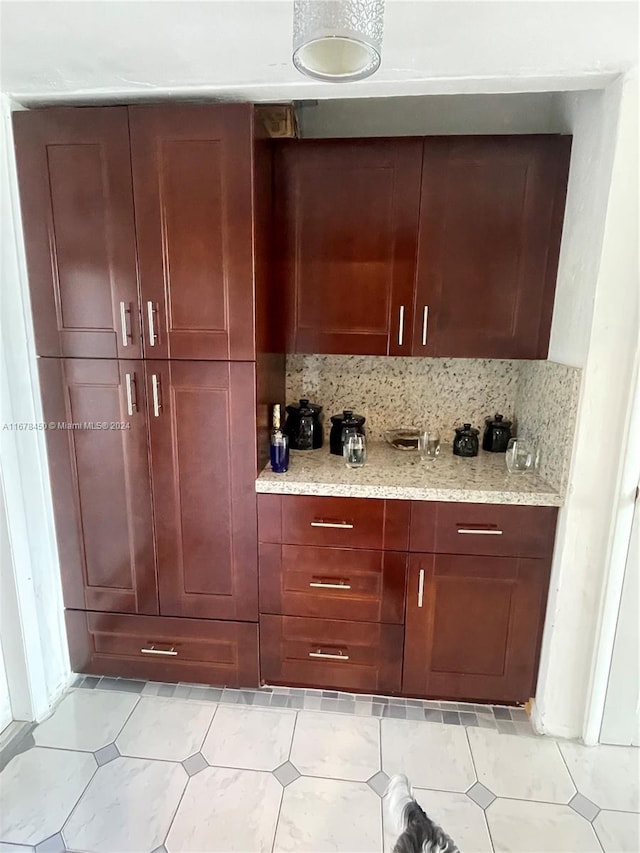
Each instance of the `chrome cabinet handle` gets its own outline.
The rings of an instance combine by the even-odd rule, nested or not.
[[[133,415],[135,409],[137,412],[137,401],[134,397],[133,392],[133,386],[135,383],[135,373],[133,376],[129,373],[125,373],[126,398],[127,402],[127,412],[129,416]]]
[[[147,313],[149,333],[149,342],[150,346],[155,346],[157,338],[155,331],[154,320],[154,313],[155,309],[153,301],[147,301]]]
[[[169,650],[157,649],[153,644],[148,648],[144,647],[140,649],[140,652],[146,654],[150,654],[168,656],[177,656],[178,653],[173,646]]]
[[[308,656],[311,658],[317,658],[334,660],[349,661],[349,656],[340,651],[337,653],[333,653],[323,652],[320,648],[313,652],[309,652]]]
[[[398,341],[398,345],[401,346],[403,345],[404,329],[404,324],[405,306],[401,304],[399,311],[399,322]]]
[[[350,590],[352,585],[344,582],[315,581],[309,582],[309,587],[316,588]]]
[[[423,608],[424,584],[425,570],[420,568],[419,574],[418,593],[417,600],[417,604],[418,608]]]
[[[423,309],[422,335],[422,345],[426,347],[427,341],[428,319],[429,306],[425,305]]]
[[[353,523],[343,521],[337,522],[326,522],[321,520],[309,522],[311,527],[325,528],[340,529],[353,529],[354,527]]]
[[[127,313],[130,313],[130,305],[128,308],[128,303],[120,300],[120,318],[121,326],[122,346],[124,347],[128,346],[130,334],[127,330]]]
[[[485,535],[502,535],[504,531],[497,529],[483,529],[463,528],[459,528],[457,531],[458,534]]]
[[[153,412],[155,417],[160,417],[160,412],[162,407],[160,397],[160,382],[159,378],[156,374],[152,374],[152,388],[153,408]]]

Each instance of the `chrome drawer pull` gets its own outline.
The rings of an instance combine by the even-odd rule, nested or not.
[[[405,306],[401,304],[399,311],[399,318],[398,341],[398,345],[401,346],[403,345],[404,329],[404,324]]]
[[[310,522],[310,526],[315,527],[323,528],[342,529],[353,529],[354,527],[353,523],[343,521],[339,522],[326,522],[321,520]]]
[[[339,582],[331,582],[313,581],[309,583],[309,587],[316,588],[335,589],[346,590],[351,590],[351,585],[347,583]]]
[[[422,337],[422,345],[426,346],[427,342],[428,320],[428,316],[429,306],[425,305],[423,309]]]
[[[153,408],[153,412],[155,417],[160,417],[160,412],[162,407],[160,397],[160,381],[158,375],[152,373],[152,390]]]
[[[336,660],[348,661],[350,656],[341,652],[337,653],[330,653],[324,652],[319,648],[316,652],[309,652],[309,658],[316,658]]]
[[[464,534],[487,535],[503,535],[503,530],[473,529],[459,528],[457,531],[458,534]]]
[[[134,402],[133,389],[133,385],[135,382],[135,373],[133,380],[130,373],[125,373],[125,381],[127,405],[127,412],[129,416],[133,416],[134,410],[137,410],[137,401]]]
[[[141,648],[139,652],[146,654],[151,654],[167,656],[177,656],[178,652],[172,647],[167,650],[160,649],[156,649],[154,645],[149,648]]]
[[[418,593],[417,602],[417,606],[422,609],[423,606],[424,584],[425,570],[420,568],[419,575]]]
[[[128,346],[128,339],[130,336],[127,330],[127,313],[130,312],[130,307],[127,307],[127,303],[120,301],[120,318],[121,324],[122,346],[124,347]]]
[[[151,347],[156,345],[157,336],[155,330],[154,319],[155,307],[153,301],[147,301],[147,314],[149,333],[149,343]]]

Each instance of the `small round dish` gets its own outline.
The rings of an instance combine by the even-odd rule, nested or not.
[[[384,433],[384,438],[387,443],[395,449],[403,451],[416,451],[418,448],[418,441],[420,433],[419,428],[405,427],[389,430]]]

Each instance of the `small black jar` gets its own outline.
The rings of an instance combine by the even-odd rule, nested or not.
[[[487,418],[483,438],[482,446],[483,450],[490,452],[506,452],[507,447],[511,434],[511,421],[504,421],[502,414],[496,414],[494,419]]]
[[[456,435],[453,442],[453,454],[462,457],[474,457],[478,455],[479,445],[479,430],[472,427],[468,422],[462,426],[455,429]]]
[[[349,432],[354,432],[360,434],[365,435],[365,430],[364,425],[366,420],[364,416],[356,414],[351,410],[345,410],[341,413],[330,417],[332,425],[330,433],[330,453],[334,455],[342,456],[343,452],[344,436]]]

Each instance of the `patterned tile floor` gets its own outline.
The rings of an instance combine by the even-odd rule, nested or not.
[[[234,691],[191,685],[171,685],[87,677],[77,681],[50,718],[5,750],[0,777],[0,853],[61,853],[66,850],[88,853],[182,853],[188,851],[296,852],[390,853],[395,839],[385,831],[381,797],[390,774],[402,771],[409,776],[420,804],[454,837],[463,853],[570,853],[640,851],[640,750],[605,746],[587,748],[575,743],[535,737],[521,709],[365,697],[321,691],[284,690]]]

